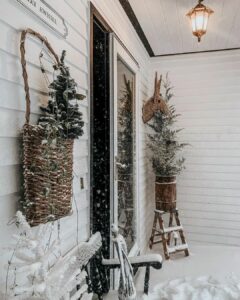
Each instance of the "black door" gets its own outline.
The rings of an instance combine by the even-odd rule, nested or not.
[[[94,15],[92,16],[91,31],[91,116],[91,128],[90,132],[91,150],[91,168],[90,173],[91,181],[91,225],[92,233],[98,231],[101,233],[103,240],[103,254],[105,258],[110,258],[110,176],[110,162],[111,158],[110,147],[110,82],[109,78],[110,68],[109,56],[110,36],[110,32],[99,19]]]

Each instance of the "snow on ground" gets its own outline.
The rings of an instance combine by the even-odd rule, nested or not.
[[[238,247],[208,245],[204,246],[195,244],[190,246],[190,251],[191,255],[186,258],[182,252],[176,255],[172,255],[169,261],[164,260],[162,270],[157,270],[151,269],[150,280],[150,290],[149,297],[143,299],[156,300],[240,300],[240,248]],[[142,269],[136,281],[137,290],[143,291],[143,287],[145,270]],[[161,246],[157,244],[151,252],[162,254]]]
[[[139,293],[137,300],[225,300],[240,300],[240,247],[233,247],[221,245],[217,246],[213,245],[203,245],[190,245],[190,251],[191,255],[186,258],[182,252],[172,256],[169,261],[164,260],[162,269],[156,270],[151,268],[150,279],[150,285],[149,296],[142,297],[144,284],[145,268],[142,268],[136,279],[136,287]],[[118,300],[117,293],[111,293],[104,298],[107,300]],[[161,245],[155,245],[151,253],[162,253]]]
[[[227,279],[224,284],[210,276],[206,276],[193,279],[189,278],[176,279],[166,283],[160,284],[155,287],[153,292],[143,298],[143,299],[148,300],[240,300],[240,279],[232,277]]]

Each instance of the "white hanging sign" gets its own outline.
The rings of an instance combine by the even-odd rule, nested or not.
[[[65,21],[63,17],[58,13],[44,0],[15,0],[19,3],[34,14],[35,15],[42,21],[63,37],[64,37],[65,39],[68,34],[68,29],[65,23]]]

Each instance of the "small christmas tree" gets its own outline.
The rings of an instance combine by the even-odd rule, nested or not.
[[[159,111],[155,113],[153,118],[151,122],[147,124],[152,130],[150,134],[148,134],[148,145],[151,151],[151,159],[154,172],[158,176],[166,177],[170,176],[174,176],[180,173],[184,167],[185,159],[179,155],[181,151],[187,144],[185,143],[180,143],[178,140],[178,133],[183,129],[175,129],[174,125],[178,118],[179,114],[177,114],[174,105],[168,104],[173,96],[171,84],[169,80],[168,75],[166,75],[166,80],[162,83],[165,91],[164,100],[168,105],[169,109],[169,113],[164,114]]]
[[[55,70],[59,71],[57,77],[49,86],[50,92],[49,94],[51,98],[48,102],[48,107],[40,107],[45,114],[39,118],[39,123],[48,133],[48,135],[56,135],[65,138],[75,139],[82,135],[83,135],[83,127],[84,123],[82,120],[82,114],[79,110],[78,102],[72,103],[73,100],[82,100],[86,97],[77,93],[76,89],[77,85],[74,79],[70,75],[69,68],[65,65],[64,60],[66,55],[66,51],[63,51],[60,59],[61,63],[59,66],[54,66]]]
[[[121,96],[119,100],[118,120],[119,124],[118,139],[118,148],[119,156],[118,162],[120,163],[119,168],[119,172],[125,174],[131,174],[133,166],[131,158],[133,154],[133,127],[134,121],[132,97],[132,89],[130,80],[127,80],[125,73],[124,75],[124,87],[121,92]]]
[[[127,79],[125,73],[123,76],[124,84],[121,90],[118,106],[118,200],[119,198],[118,207],[118,218],[119,222],[123,235],[126,240],[129,251],[133,244],[134,239],[133,220],[134,222],[133,211],[134,205],[133,201],[134,197],[133,190],[134,177],[133,179],[134,171],[134,161],[133,161],[135,137],[134,136],[134,114],[133,91],[133,82]]]
[[[5,291],[5,295],[0,293],[0,299],[13,300],[51,300],[70,299],[70,294],[72,299],[92,299],[92,293],[88,294],[87,287],[85,283],[88,279],[88,275],[83,268],[88,262],[91,257],[98,251],[101,246],[101,237],[97,234],[93,235],[88,242],[79,244],[72,249],[70,253],[62,257],[61,250],[60,229],[58,226],[58,231],[57,238],[53,222],[50,227],[42,224],[36,229],[30,227],[22,213],[18,211],[16,214],[16,221],[15,223],[18,228],[18,233],[13,235],[14,244],[10,248],[12,254],[7,266],[7,271]]]

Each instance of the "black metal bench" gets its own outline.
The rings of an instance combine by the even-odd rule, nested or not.
[[[103,294],[108,293],[110,289],[109,280],[109,269],[116,269],[120,268],[119,258],[109,259],[103,259],[101,248],[100,248],[95,255],[91,258],[90,262],[91,270],[89,280],[88,282],[89,286],[89,292],[93,292],[98,295],[99,300],[103,300]],[[157,254],[148,254],[144,255],[140,255],[135,257],[129,257],[129,260],[135,272],[142,267],[146,267],[144,282],[144,293],[148,294],[149,287],[150,273],[150,269],[151,267],[155,269],[161,269],[162,265],[162,259],[161,255]]]

